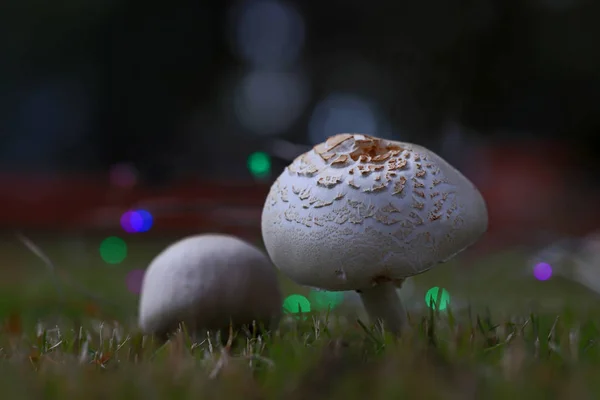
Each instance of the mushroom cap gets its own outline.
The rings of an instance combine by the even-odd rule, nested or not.
[[[192,329],[228,329],[231,320],[237,326],[250,323],[254,320],[267,326],[272,322],[277,321],[280,315],[282,300],[276,270],[266,255],[257,248],[233,236],[218,234],[204,234],[185,238],[169,246],[156,256],[147,269],[142,284],[139,312],[139,325],[145,333],[162,335],[176,328],[182,320]]]
[[[369,287],[382,282],[398,280],[424,272],[440,262],[444,262],[471,245],[487,230],[488,218],[485,202],[476,187],[464,176],[439,156],[424,147],[413,144],[386,140],[361,134],[338,134],[296,158],[283,172],[273,184],[266,200],[262,215],[262,234],[267,251],[273,262],[282,272],[299,284],[331,290],[354,290]]]

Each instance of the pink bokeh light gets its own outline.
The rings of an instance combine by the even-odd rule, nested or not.
[[[124,230],[128,233],[134,233],[139,232],[139,227],[143,224],[142,217],[138,212],[134,211],[126,211],[122,216],[120,220],[121,225]]]
[[[541,263],[537,263],[534,267],[534,271],[533,271],[535,278],[541,281],[545,281],[551,278],[552,274],[552,269],[551,265],[545,262],[539,262]]]

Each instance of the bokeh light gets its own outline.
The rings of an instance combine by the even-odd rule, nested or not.
[[[140,209],[139,209],[134,212],[141,218],[141,224],[139,225],[134,225],[134,227],[137,231],[138,232],[146,232],[150,230],[153,225],[153,218],[150,212],[146,210]]]
[[[146,270],[142,269],[136,269],[128,272],[125,279],[126,283],[127,290],[132,293],[136,294],[140,294],[144,276]]]
[[[133,227],[136,225],[141,225],[141,216],[134,211],[129,210],[131,211],[127,211],[122,215],[120,220],[121,226],[127,233],[135,233],[138,231]]]
[[[305,296],[298,294],[293,294],[286,297],[283,303],[283,308],[285,312],[293,314],[306,313],[311,311],[311,304],[309,300]]]
[[[308,101],[309,95],[309,85],[305,78],[299,74],[267,71],[252,71],[243,77],[234,94],[234,107],[236,116],[240,123],[247,129],[258,135],[276,135],[288,129],[301,115]]]
[[[437,308],[440,312],[446,309],[450,303],[450,297],[449,292],[445,289],[436,286],[429,289],[426,294],[425,301],[428,307],[433,308]]]
[[[136,233],[145,232],[149,231],[153,224],[153,218],[150,212],[146,210],[129,210],[123,214],[120,221],[123,229],[128,233]]]
[[[259,0],[261,1],[243,2],[233,11],[233,17],[231,21],[231,28],[235,30],[235,47],[239,55],[254,68],[282,68],[294,64],[302,52],[305,38],[305,29],[303,19],[297,11],[288,5],[274,0]]]
[[[338,306],[343,302],[344,298],[344,292],[339,292],[327,291],[314,288],[310,290],[309,297],[310,302],[316,310],[332,310]]]
[[[318,104],[310,118],[308,133],[311,144],[315,144],[325,141],[327,137],[340,133],[361,133],[375,135],[379,137],[389,137],[386,124],[382,121],[376,106],[367,100],[353,94],[335,93],[327,97]]]
[[[101,242],[99,250],[101,257],[106,263],[111,264],[118,264],[122,262],[127,256],[127,246],[124,240],[118,237],[112,236],[107,238],[106,238]]]
[[[541,281],[545,281],[551,278],[552,274],[552,268],[550,264],[545,262],[540,262],[535,265],[533,269],[534,277],[539,280]]]
[[[247,162],[248,168],[250,172],[254,177],[259,178],[263,178],[269,176],[271,169],[271,161],[269,155],[263,152],[255,152],[250,155]]]

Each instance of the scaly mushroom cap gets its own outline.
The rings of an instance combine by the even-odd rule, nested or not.
[[[469,180],[439,156],[423,147],[413,144],[385,140],[361,134],[338,134],[296,158],[283,172],[273,184],[264,206],[262,217],[262,233],[266,248],[274,264],[290,278],[300,284],[332,290],[355,290],[388,281],[395,281],[424,272],[436,264],[447,260],[474,243],[486,231],[488,221],[486,205],[480,193]]]

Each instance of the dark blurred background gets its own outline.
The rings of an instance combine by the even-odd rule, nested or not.
[[[63,0],[50,3],[33,0],[6,0],[0,6],[0,227],[3,231],[0,262],[4,267],[1,281],[10,287],[21,265],[39,263],[12,235],[16,229],[32,235],[63,266],[118,264],[125,259],[124,237],[130,247],[123,271],[139,271],[168,242],[190,232],[215,231],[230,232],[260,243],[260,211],[270,184],[293,158],[335,133],[356,132],[426,145],[456,166],[480,188],[490,208],[490,230],[483,240],[459,262],[529,245],[524,258],[482,263],[482,271],[494,264],[502,279],[507,263],[531,276],[528,256],[547,245],[547,252],[531,259],[550,263],[572,250],[572,244],[557,248],[554,243],[589,237],[589,243],[600,243],[593,233],[600,224],[600,138],[600,23],[600,2],[591,0],[559,0],[287,1],[270,0],[216,1]],[[131,226],[129,209],[145,209],[152,220],[140,237]],[[108,286],[116,275],[79,275],[93,286],[102,278]],[[582,245],[595,249],[585,265],[600,265],[596,245]],[[505,279],[506,291],[515,291],[514,283]]]
[[[65,186],[68,193],[91,193],[91,176],[131,187],[164,188],[186,180],[202,181],[196,185],[247,183],[268,184],[292,158],[334,133],[353,131],[423,144],[440,153],[477,183],[492,204],[492,220],[498,219],[493,210],[552,226],[530,214],[564,215],[563,230],[582,230],[580,218],[592,226],[599,174],[600,53],[598,49],[600,3],[589,0],[338,1],[312,2],[263,0],[144,2],[132,0],[64,0],[51,5],[33,0],[9,0],[0,7],[0,39],[0,166],[4,183],[2,187],[5,216],[0,222],[13,225],[28,217],[33,225],[43,217],[19,210],[35,197],[41,214],[40,198]],[[69,196],[52,201],[64,207]]]

